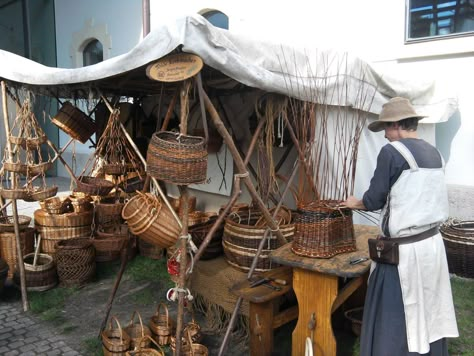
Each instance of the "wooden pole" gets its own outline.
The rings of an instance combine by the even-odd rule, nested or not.
[[[16,199],[12,199],[12,209],[14,221],[14,229],[16,241],[18,266],[20,274],[20,279],[21,291],[23,310],[28,312],[29,306],[26,288],[26,284],[24,264],[21,246],[20,241],[20,232],[18,219],[18,215],[17,204]],[[8,136],[10,132],[10,128],[8,114],[7,100],[6,85],[4,81],[1,82],[2,90],[3,112],[4,120],[4,124],[5,130],[7,137],[6,141],[9,160],[12,161],[12,148],[10,140]],[[13,176],[12,187],[13,189],[17,188],[16,185],[16,172],[11,175]]]

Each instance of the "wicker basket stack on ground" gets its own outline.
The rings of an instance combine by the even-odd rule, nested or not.
[[[126,220],[131,232],[147,242],[162,248],[167,248],[171,246],[176,242],[181,230],[172,213],[165,204],[162,204],[157,197],[149,193],[139,193],[129,200],[125,205],[122,212],[122,217]]]
[[[230,214],[226,220],[224,228],[223,242],[222,242],[226,260],[230,265],[240,270],[247,271],[249,270],[265,232],[267,230],[267,226],[262,219],[262,214],[256,210],[242,210]],[[266,271],[278,266],[270,260],[269,255],[272,251],[279,247],[276,235],[272,234],[270,230],[267,236],[267,240],[257,260],[256,271]],[[295,232],[295,225],[289,221],[280,219],[276,221],[279,223],[279,229],[287,241],[291,241]]]
[[[134,311],[132,315],[129,324],[123,329],[130,337],[130,349],[135,349],[140,347],[143,348],[147,348],[150,344],[150,339],[144,337],[147,335],[151,336],[150,328],[146,325],[144,325],[140,314],[138,311]],[[137,323],[135,317],[139,318]]]
[[[322,202],[308,204],[298,207],[297,214],[295,219],[296,231],[292,246],[292,250],[295,254],[308,257],[329,258],[337,254],[355,251],[356,248],[352,215],[352,211],[348,209],[337,208],[337,201],[326,201]]]
[[[0,257],[7,263],[9,267],[8,274],[8,279],[12,279],[15,271],[16,271],[18,261],[17,256],[17,252],[16,237],[14,232],[2,232],[0,235]],[[34,251],[34,247],[35,229],[27,227],[20,231],[20,243],[23,257],[24,256]]]
[[[202,260],[207,260],[215,258],[223,254],[222,239],[223,234],[224,230],[224,221],[218,227],[214,233],[208,245],[204,251],[201,257]],[[217,219],[217,216],[213,216],[207,221],[193,226],[189,228],[189,232],[195,245],[199,248],[207,234],[210,231]]]
[[[456,219],[450,219],[442,224],[440,228],[446,250],[449,272],[467,278],[474,278],[474,221],[468,221]]]
[[[53,258],[49,255],[41,253],[37,254],[36,264],[34,260],[35,254],[31,253],[23,257],[25,272],[25,283],[28,291],[46,291],[56,286],[58,282],[58,278],[55,264]],[[18,272],[16,270],[13,278],[16,285],[20,287],[20,277]]]
[[[100,200],[95,203],[95,222],[97,230],[104,230],[110,228],[114,229],[123,224],[123,220],[121,216],[122,211],[125,204],[122,199],[117,199],[110,197],[100,199]]]
[[[51,214],[44,210],[39,209],[34,212],[35,229],[41,236],[41,251],[54,257],[55,255],[55,246],[57,242],[74,238],[83,237],[90,237],[92,233],[93,211],[73,212],[61,214]]]
[[[170,318],[168,309],[167,305],[163,303],[159,303],[156,311],[154,315],[150,319],[149,323],[149,327],[154,339],[159,345],[163,346],[169,344],[175,328],[174,321]]]
[[[129,231],[128,226],[123,224],[118,226],[109,228],[105,231],[96,230],[93,237],[92,242],[96,250],[96,262],[106,262],[113,261],[119,259],[122,249],[125,248],[129,240]]]
[[[95,275],[96,268],[95,255],[95,249],[90,238],[71,238],[73,239],[63,240],[56,243],[56,253],[55,258],[57,266],[57,271],[60,283],[66,286],[82,286],[91,280]]]
[[[112,316],[110,320],[109,327],[103,331],[101,333],[102,348],[104,356],[124,356],[126,351],[128,351],[130,347],[130,337],[122,328],[116,316]],[[114,322],[114,326],[112,322]]]

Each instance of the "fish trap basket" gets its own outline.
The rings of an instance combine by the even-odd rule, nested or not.
[[[14,217],[12,216],[1,216],[0,219],[0,233],[3,232],[14,232]],[[18,215],[18,219],[19,227],[20,231],[24,231],[29,225],[31,221],[31,217],[23,215]]]
[[[201,257],[202,260],[208,260],[216,258],[223,254],[222,238],[224,230],[224,222],[222,222],[217,228],[212,236],[210,241],[208,245],[204,251]],[[193,226],[189,228],[189,232],[195,245],[199,248],[202,243],[210,230],[214,225],[217,219],[217,216],[213,216],[208,221]]]
[[[337,205],[337,201],[324,201],[320,202],[299,206],[295,219],[296,231],[291,249],[295,254],[308,257],[323,258],[329,258],[341,253],[351,252],[356,250],[352,213],[351,209],[331,208]]]
[[[156,311],[154,315],[150,318],[149,325],[150,331],[152,332],[154,340],[161,346],[167,345],[170,343],[172,334],[174,333],[175,325],[174,321],[170,318],[168,308],[165,303],[159,303]]]
[[[17,249],[16,238],[15,233],[11,232],[2,232],[0,235],[0,255],[3,260],[9,265],[8,277],[11,280],[17,268],[18,261],[17,254]],[[23,256],[33,252],[34,250],[34,245],[35,229],[27,227],[24,231],[20,231],[20,244]]]
[[[130,347],[131,340],[129,335],[123,330],[116,316],[112,316],[108,328],[101,332],[102,347],[104,356],[124,356],[127,351]],[[116,324],[114,325],[112,324],[112,320]]]
[[[128,201],[125,205],[122,211],[122,218],[126,220],[130,230],[132,233],[147,242],[162,248],[167,248],[175,244],[181,231],[180,227],[171,212],[166,205],[161,203],[158,198],[151,194],[139,193]]]
[[[100,178],[96,177],[86,176],[79,177],[76,182],[77,186],[76,191],[84,193],[90,195],[105,196],[109,194],[114,187],[114,183],[105,179]]]
[[[25,271],[25,283],[28,291],[45,291],[55,287],[58,282],[56,267],[52,256],[41,253],[37,254],[37,259],[36,264],[33,264],[34,260],[34,252],[23,256]],[[20,277],[18,271],[15,271],[14,276],[14,280],[15,284],[20,285]]]
[[[82,143],[86,143],[89,138],[96,132],[96,126],[95,122],[90,119],[86,114],[74,106],[69,102],[65,102],[61,108],[58,112],[56,116],[52,119],[52,123],[56,125],[70,136],[75,139]]]
[[[225,222],[223,238],[223,248],[226,260],[231,266],[243,271],[249,271],[259,246],[267,228],[266,225],[255,225],[261,221],[262,214],[259,211],[251,210],[237,212],[231,213]],[[276,235],[271,232],[267,234],[267,240],[257,260],[256,271],[267,271],[279,266],[271,261],[269,255],[273,251],[279,247]],[[291,241],[295,233],[295,226],[292,222],[288,224],[280,224],[279,229],[287,241]]]
[[[452,219],[450,219],[441,225],[440,230],[445,245],[448,263],[449,272],[467,278],[474,278],[474,221],[467,221]]]
[[[151,336],[150,328],[146,325],[144,325],[140,314],[138,311],[134,311],[131,318],[129,324],[123,330],[130,336],[131,343],[130,341],[130,349],[144,348],[148,348],[150,345],[151,339],[144,337],[147,336]],[[138,322],[136,322],[136,318],[138,318]]]
[[[185,185],[196,183],[204,183],[207,176],[207,159],[208,155],[205,143],[204,138],[195,136],[189,136],[171,132],[164,131],[155,133],[153,135],[147,151],[147,170],[148,174],[155,178],[172,184]]]
[[[59,280],[64,286],[82,286],[94,277],[96,268],[95,255],[95,249],[90,239],[86,238],[73,238],[73,239],[58,241],[55,246],[56,252],[55,259],[56,261]]]

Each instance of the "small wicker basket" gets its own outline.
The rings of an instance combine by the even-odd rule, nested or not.
[[[118,320],[116,316],[112,316],[110,321],[109,328],[101,332],[101,336],[103,351],[104,356],[111,356],[124,355],[126,351],[130,349],[130,336],[122,329]],[[115,321],[116,327],[114,328],[111,321]]]

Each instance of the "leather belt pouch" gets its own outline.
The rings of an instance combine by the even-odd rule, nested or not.
[[[399,244],[391,239],[382,239],[378,238],[376,239],[368,239],[369,253],[370,258],[375,262],[396,265],[398,265],[399,261]]]

